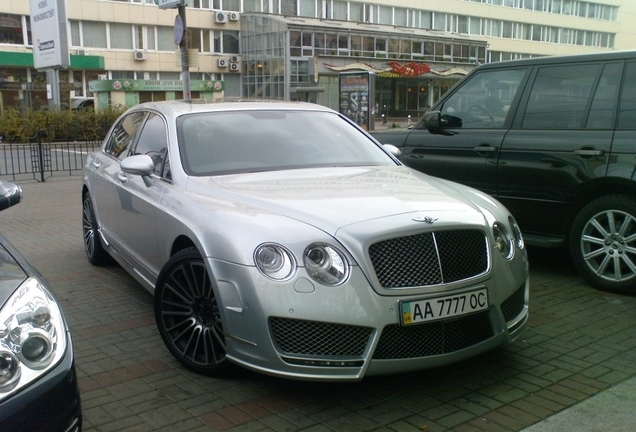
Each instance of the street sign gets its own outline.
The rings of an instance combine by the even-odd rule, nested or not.
[[[174,41],[176,45],[180,45],[181,43],[184,32],[184,27],[183,20],[180,15],[175,16],[174,33]]]
[[[161,9],[166,9],[178,7],[183,5],[183,0],[154,0],[156,5]]]

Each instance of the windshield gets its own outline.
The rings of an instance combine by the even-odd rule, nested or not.
[[[204,176],[235,173],[278,170],[313,167],[343,166],[395,165],[394,160],[361,132],[336,114],[316,111],[255,110],[202,113],[185,115],[177,120],[177,129],[181,156],[186,173],[193,176]]]

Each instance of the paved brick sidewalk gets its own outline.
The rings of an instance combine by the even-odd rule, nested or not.
[[[154,323],[151,296],[119,267],[91,267],[84,255],[81,230],[80,177],[49,179],[46,183],[22,182],[24,202],[0,214],[0,229],[47,278],[63,306],[74,340],[86,431],[213,431],[217,430],[264,431],[518,431],[636,375],[636,297],[614,295],[593,290],[578,277],[567,260],[552,251],[531,250],[531,326],[519,342],[452,366],[396,376],[370,377],[359,383],[324,384],[289,381],[244,371],[229,379],[214,379],[190,373],[178,364],[163,345]]]

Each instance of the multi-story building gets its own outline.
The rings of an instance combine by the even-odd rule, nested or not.
[[[528,57],[636,48],[636,0],[364,0],[185,0],[192,97],[238,96],[312,101],[338,109],[339,98],[338,77],[344,70],[372,71],[376,79],[373,99],[368,102],[387,115],[419,114],[426,110],[445,90],[479,63]],[[175,9],[160,10],[153,0],[66,0],[71,50],[69,69],[58,71],[62,103],[69,103],[72,97],[95,96],[99,106],[110,104],[132,105],[141,101],[182,98],[180,54],[174,39]],[[0,110],[9,107],[36,108],[47,105],[46,74],[33,68],[29,2],[25,0],[3,0],[0,4]]]

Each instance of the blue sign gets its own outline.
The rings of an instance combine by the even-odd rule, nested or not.
[[[180,15],[177,15],[175,19],[174,28],[174,40],[175,44],[180,45],[181,43],[184,32],[184,28],[183,21]]]

